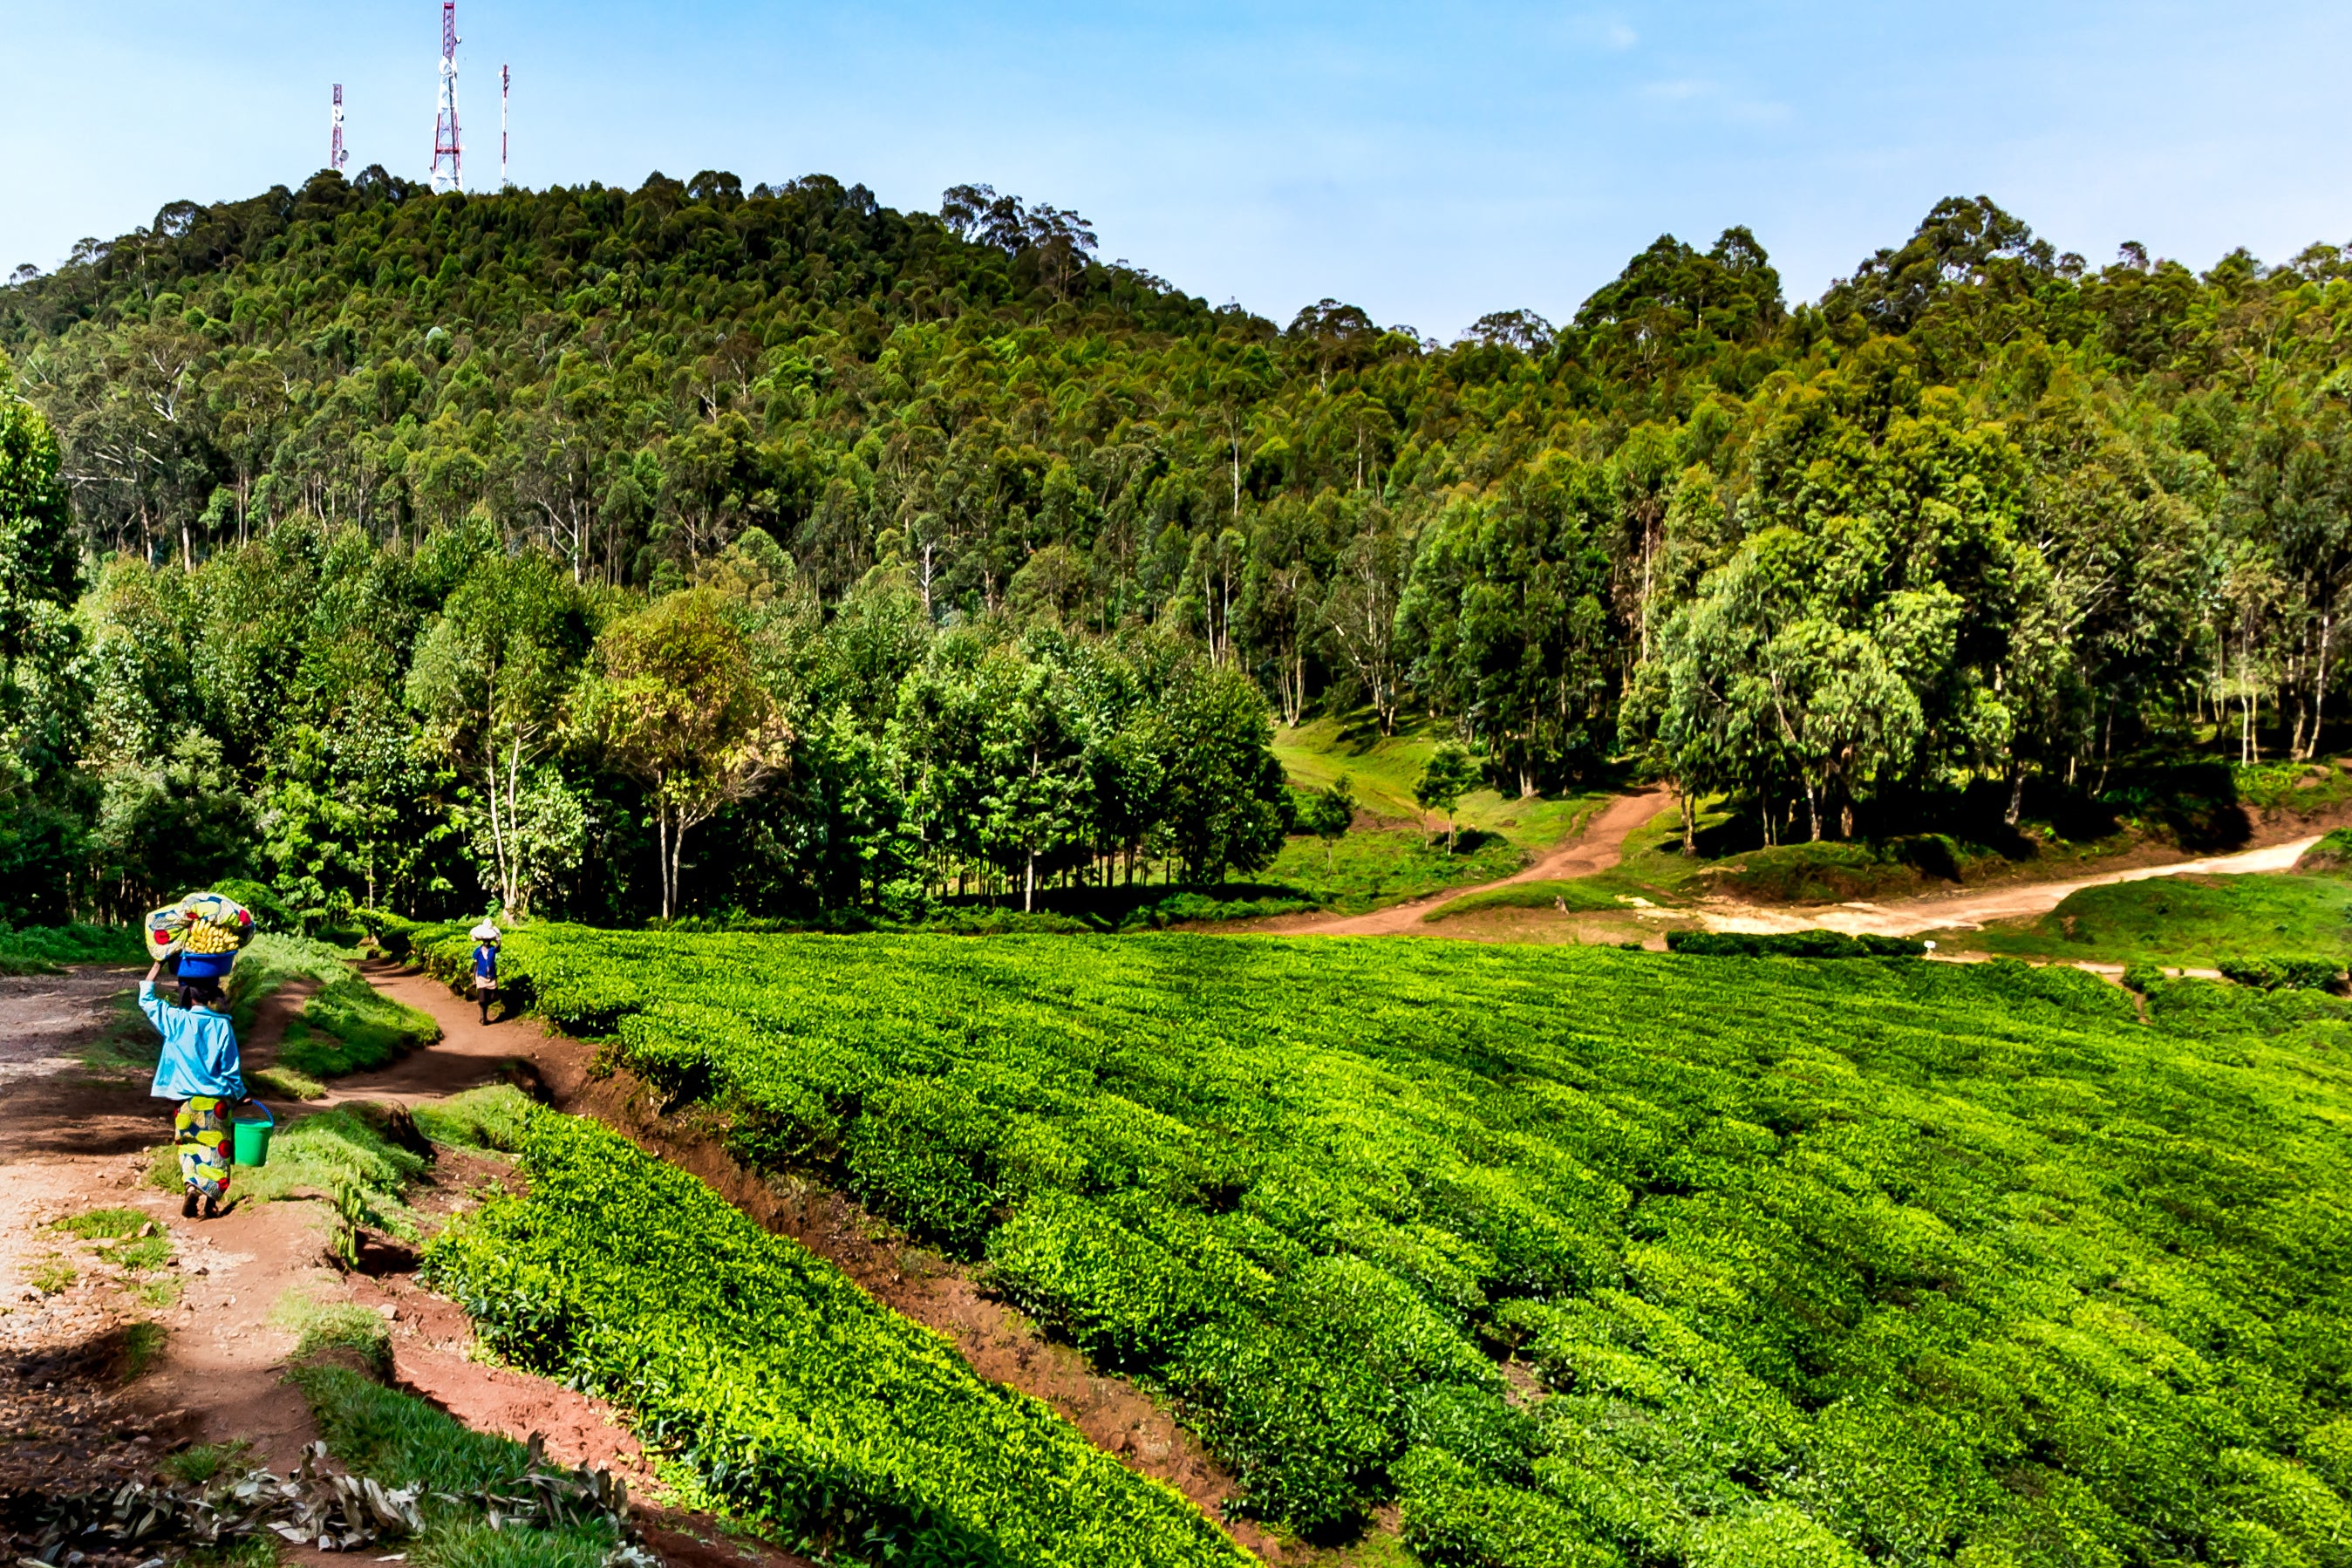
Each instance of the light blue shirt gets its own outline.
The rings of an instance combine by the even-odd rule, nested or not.
[[[246,1096],[236,1038],[228,1016],[206,1008],[182,1008],[164,1001],[152,983],[141,984],[140,1007],[163,1036],[163,1049],[151,1091],[152,1097],[178,1100],[215,1095],[240,1100]]]

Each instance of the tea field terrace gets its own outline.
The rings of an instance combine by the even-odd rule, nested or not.
[[[913,1233],[982,1265],[990,1284],[1097,1360],[1161,1392],[1242,1478],[1256,1511],[1315,1537],[1343,1537],[1393,1502],[1405,1542],[1426,1563],[1454,1564],[2346,1562],[2352,1474],[2352,1214],[2347,1214],[2347,1005],[2326,997],[2170,982],[2145,1001],[2076,972],[1888,960],[1801,961],[1307,939],[817,937],[625,933],[542,925],[514,933],[504,966],[564,1028],[612,1039],[616,1058],[674,1098],[722,1110],[736,1152],[761,1165],[819,1171]],[[453,976],[464,967],[463,933],[423,929],[417,951]]]

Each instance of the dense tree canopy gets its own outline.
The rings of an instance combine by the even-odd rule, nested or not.
[[[1447,347],[1326,299],[1281,327],[1099,258],[1085,218],[973,184],[949,191],[939,216],[896,213],[824,176],[751,188],[719,172],[639,186],[436,195],[374,170],[220,205],[171,205],[148,226],[0,289],[0,339],[16,368],[0,454],[0,545],[14,552],[0,618],[25,799],[12,856],[75,856],[79,888],[121,885],[139,794],[219,775],[258,806],[267,867],[306,900],[497,897],[513,905],[801,909],[1174,861],[1190,876],[1261,864],[1286,808],[1226,697],[1254,685],[1282,723],[1322,704],[1448,719],[1499,788],[1557,788],[1621,751],[1694,788],[1727,793],[1767,838],[1867,833],[1937,792],[2093,780],[2111,759],[2213,729],[2243,757],[2322,742],[2352,561],[2344,256],[2324,244],[2274,268],[2236,252],[2201,275],[2132,246],[2095,270],[1984,198],[1952,198],[1814,303],[1790,304],[1757,237],[1733,227],[1705,249],[1663,236],[1562,326],[1501,309]],[[657,794],[580,721],[597,632],[689,589],[712,595],[792,752],[696,833],[708,864],[658,876]],[[484,604],[535,617],[520,683],[490,698]],[[1181,743],[1198,712],[1240,751],[1212,765]]]

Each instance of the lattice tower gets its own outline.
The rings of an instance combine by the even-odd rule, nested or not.
[[[439,68],[439,93],[431,184],[434,192],[462,190],[461,141],[459,129],[457,49],[459,41],[455,20],[455,0],[444,0],[442,10],[442,48]]]

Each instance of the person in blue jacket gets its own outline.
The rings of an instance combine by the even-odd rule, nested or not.
[[[183,1215],[215,1218],[227,1194],[233,1164],[229,1108],[247,1098],[236,1039],[218,980],[181,976],[183,989],[194,1005],[177,1007],[159,993],[155,983],[163,965],[152,964],[140,990],[140,1007],[163,1037],[162,1052],[151,1090],[152,1096],[181,1101],[173,1121],[184,1188]]]
[[[491,1005],[498,998],[498,963],[500,934],[496,925],[486,920],[467,933],[476,942],[473,956],[473,981],[479,1008],[480,1024],[487,1026]]]

